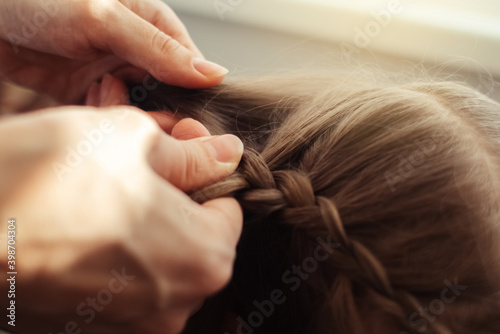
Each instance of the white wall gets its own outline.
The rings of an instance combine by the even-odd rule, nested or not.
[[[392,72],[405,72],[418,71],[421,66],[430,69],[431,73],[444,75],[454,73],[453,78],[468,81],[479,90],[500,102],[500,66],[493,66],[491,62],[496,56],[500,59],[500,45],[490,44],[494,39],[484,39],[479,42],[478,38],[456,35],[455,41],[435,53],[428,50],[421,55],[404,56],[405,52],[392,52],[398,49],[396,44],[392,49],[376,48],[357,48],[355,42],[330,40],[310,34],[296,34],[288,31],[252,23],[240,23],[230,16],[235,15],[237,10],[244,10],[244,8],[235,8],[233,12],[226,12],[222,20],[214,9],[210,15],[205,15],[196,10],[188,10],[205,0],[182,0],[186,3],[180,7],[175,1],[167,0],[187,27],[196,43],[207,58],[229,68],[232,76],[239,73],[257,73],[274,71],[337,66],[357,66],[361,65],[379,67]],[[360,54],[346,52],[346,45],[354,47]],[[471,45],[477,45],[477,50],[471,50]],[[283,13],[276,12],[272,14],[278,17]],[[466,45],[467,38],[473,39]],[[480,57],[485,53],[488,57]],[[496,36],[496,30],[491,33]],[[373,41],[380,37],[376,36]],[[382,31],[381,36],[386,33]],[[500,65],[500,61],[495,64]]]

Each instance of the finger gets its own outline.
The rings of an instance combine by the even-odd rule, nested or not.
[[[194,288],[191,283],[191,291],[197,291],[200,296],[208,296],[214,294],[225,287],[231,279],[233,271],[234,261],[236,257],[236,249],[243,227],[243,214],[242,209],[238,202],[233,198],[218,198],[205,202],[198,211],[188,216],[188,221],[191,225],[192,231],[203,237],[205,245],[210,253],[205,260],[208,260],[208,266],[205,266],[205,272],[201,271],[201,274],[194,276],[200,276],[204,277]],[[190,291],[185,289],[184,296],[189,295]],[[180,286],[179,291],[184,290]],[[185,288],[190,288],[187,284]]]
[[[142,2],[147,3],[147,6],[142,6],[137,8],[131,9],[137,14],[158,28],[162,31],[176,40],[182,45],[195,54],[197,57],[204,58],[202,54],[192,40],[187,30],[182,22],[171,8],[165,3],[159,0],[142,0]]]
[[[87,95],[85,104],[86,106],[90,106],[97,107],[99,103],[100,98],[99,93],[100,95],[100,84],[96,82],[93,82],[89,88]]]
[[[145,69],[158,79],[168,84],[176,85],[188,88],[202,88],[220,84],[228,70],[220,66],[197,57],[190,51],[173,38],[137,15],[119,2],[112,8],[108,8],[109,13],[103,17],[111,16],[105,20],[113,22],[110,26],[106,21],[105,34],[95,29],[89,32],[91,41],[99,48],[111,50],[114,54],[119,55],[134,65]]]
[[[0,39],[0,76],[5,76],[15,83],[24,86],[31,88],[37,91],[48,95],[64,103],[73,104],[84,102],[84,98],[92,83],[101,78],[105,73],[110,72],[124,65],[125,61],[111,55],[104,56],[91,63],[76,61],[20,47],[21,52],[16,54],[11,46]]]
[[[185,118],[178,122],[172,129],[171,136],[179,140],[187,140],[202,137],[206,137],[211,135],[204,125],[203,126],[200,122],[190,118]]]
[[[220,237],[225,236],[226,237],[225,241],[227,246],[235,249],[241,235],[243,224],[243,216],[242,209],[238,202],[233,198],[219,198],[205,202],[202,206],[206,210],[204,214],[193,218],[198,220],[205,219],[204,217],[211,217],[210,222],[210,226]]]
[[[103,107],[104,106],[129,105],[128,90],[124,83],[120,80],[117,79],[110,74],[106,74],[103,78],[102,82],[100,86],[99,97],[99,106]]]
[[[241,158],[243,151],[243,145],[240,139],[233,135],[223,135],[221,136],[205,137],[182,141],[169,136],[160,136],[155,144],[151,149],[148,156],[150,165],[158,174],[178,188],[184,191],[190,190],[210,184],[228,176],[235,171]]]
[[[174,127],[179,121],[179,119],[172,113],[165,111],[161,111],[157,112],[148,112],[148,115],[154,119],[158,124],[163,131],[168,134],[171,134],[172,130]]]

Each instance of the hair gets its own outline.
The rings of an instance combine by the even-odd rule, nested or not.
[[[189,194],[199,202],[225,196],[236,197],[244,211],[244,229],[238,246],[233,278],[223,291],[207,300],[204,306],[189,322],[184,333],[337,333],[341,334],[380,333],[500,333],[500,105],[464,85],[450,82],[414,82],[399,84],[348,77],[277,76],[268,78],[238,78],[214,88],[189,90],[160,84],[138,105],[145,110],[168,110],[180,117],[191,117],[200,121],[214,134],[233,133],[241,138],[246,148],[238,170],[228,178]]]

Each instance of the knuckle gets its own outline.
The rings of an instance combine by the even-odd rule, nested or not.
[[[122,140],[123,147],[127,146],[130,154],[144,152],[145,145],[149,145],[158,141],[162,134],[161,129],[155,121],[144,112],[132,107],[116,107],[102,108],[100,112],[95,115],[101,121],[106,120],[109,126]]]
[[[184,27],[179,28],[179,27],[169,32],[171,38],[179,42],[180,41],[184,39],[188,33],[187,32]]]
[[[56,135],[56,138],[61,138],[60,143],[61,147],[67,144],[72,144],[73,142],[81,137],[81,130],[83,125],[91,123],[89,117],[90,113],[72,110],[63,107],[52,113],[47,113],[40,118],[40,123]]]
[[[158,29],[153,36],[151,44],[152,44],[153,49],[157,50],[161,55],[171,56],[175,54],[180,45],[174,38],[164,33]]]
[[[90,0],[88,1],[80,1],[76,3],[77,8],[76,9],[76,14],[86,23],[93,23],[100,22],[106,7],[105,4],[106,2],[102,0]]]
[[[191,149],[190,146],[184,146],[185,158],[186,163],[186,167],[184,170],[184,175],[181,176],[185,184],[191,185],[191,184],[196,182],[200,175],[204,175],[205,171],[205,164],[200,162],[200,151]]]
[[[107,29],[104,25],[111,20],[111,16],[116,12],[112,7],[112,3],[108,0],[90,0],[86,1],[75,1],[75,6],[74,15],[76,16],[75,21],[79,22],[81,27],[84,27],[86,34],[90,36],[97,37],[102,36],[103,29]]]

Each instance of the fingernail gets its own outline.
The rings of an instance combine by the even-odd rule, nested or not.
[[[220,136],[216,136],[205,141],[203,143],[210,151],[216,159],[218,161],[224,163],[238,163],[241,159],[243,152],[243,144],[241,140],[237,137],[233,135],[222,135]]]
[[[85,104],[88,106],[98,106],[99,101],[100,97],[99,98],[100,89],[99,85],[97,82],[93,82],[90,86],[87,93],[86,102]]]
[[[109,74],[105,74],[102,80],[101,86],[100,99],[101,104],[103,104],[109,95],[111,90],[111,87],[113,83],[113,77]]]
[[[207,77],[218,77],[226,75],[229,71],[229,70],[217,64],[202,58],[195,58],[193,62],[193,65],[197,71]]]

